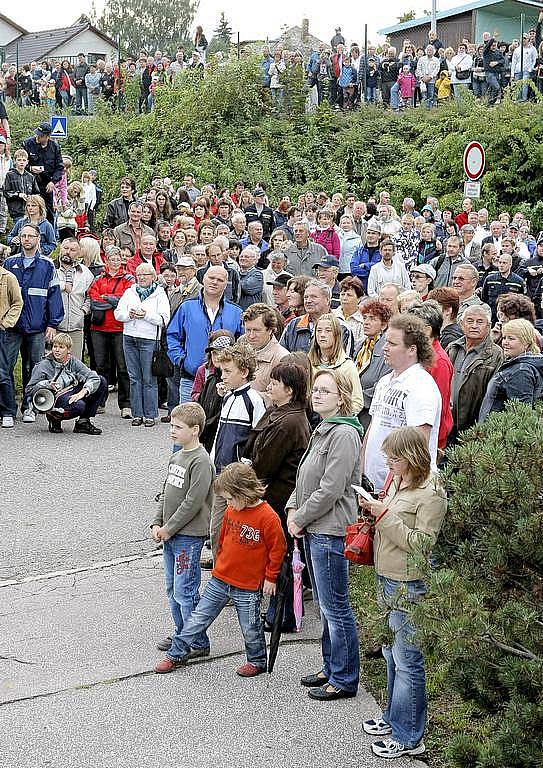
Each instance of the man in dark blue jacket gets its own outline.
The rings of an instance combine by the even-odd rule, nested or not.
[[[40,360],[44,353],[45,340],[52,341],[58,326],[64,318],[64,310],[57,272],[53,263],[49,258],[42,257],[39,250],[39,228],[31,224],[25,224],[20,231],[21,253],[6,260],[3,267],[15,275],[20,286],[23,300],[23,310],[14,328],[6,330],[4,342],[10,349],[9,358],[15,361],[20,350],[22,359],[22,384],[25,391],[34,367]],[[31,423],[35,421],[35,414],[31,406],[31,400],[29,394],[24,394],[21,407],[24,423]]]
[[[181,367],[181,378],[179,392],[179,403],[190,401],[192,388],[197,369],[204,362],[209,333],[219,329],[230,330],[237,338],[243,333],[242,314],[240,307],[224,299],[224,294],[229,276],[223,266],[210,266],[203,277],[203,288],[200,296],[182,303],[168,325],[167,332],[168,355],[173,363]]]
[[[54,222],[53,195],[55,183],[61,180],[64,170],[63,162],[60,148],[57,142],[51,139],[52,127],[48,122],[42,122],[36,130],[36,135],[23,140],[23,148],[28,152],[28,170],[35,175],[38,186],[47,208],[47,217],[52,225]]]
[[[350,270],[352,275],[358,277],[362,282],[364,287],[364,291],[367,291],[368,278],[371,267],[375,264],[381,261],[381,255],[379,249],[379,243],[381,232],[380,224],[375,219],[371,219],[368,224],[366,235],[366,244],[358,246],[354,252],[350,264]]]

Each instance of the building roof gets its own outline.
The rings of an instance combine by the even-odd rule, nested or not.
[[[28,33],[28,31],[6,16],[4,14],[0,13],[0,20],[4,21],[4,22],[18,31],[23,35]]]
[[[18,44],[20,64],[23,64],[42,60],[59,47],[85,31],[89,29],[110,46],[116,48],[116,42],[101,32],[88,22],[78,22],[68,27],[27,33],[8,44],[5,48],[5,56],[7,60],[15,61]]]
[[[437,12],[436,17],[438,21],[481,8],[494,5],[499,5],[502,0],[474,0],[462,6],[458,6],[450,9]],[[430,16],[425,16],[378,30],[378,34],[383,35],[388,35],[428,24],[430,23]],[[513,0],[520,4],[543,9],[543,4],[537,0]]]

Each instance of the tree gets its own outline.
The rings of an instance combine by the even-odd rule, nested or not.
[[[116,40],[120,38],[122,48],[134,54],[141,50],[145,50],[152,54],[156,49],[165,50],[173,54],[177,45],[185,43],[189,37],[189,30],[200,0],[179,0],[175,4],[168,0],[106,0],[102,15],[98,18],[94,17],[93,23],[103,32]]]
[[[413,9],[402,14],[401,16],[397,17],[399,23],[402,23],[410,21],[416,18],[416,13]]]
[[[209,49],[211,53],[222,51],[225,53],[229,52],[231,47],[232,29],[225,15],[225,11],[222,11],[220,17],[217,28],[214,31],[214,35],[210,43]]]

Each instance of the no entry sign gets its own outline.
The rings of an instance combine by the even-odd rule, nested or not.
[[[467,146],[464,153],[463,163],[466,176],[471,181],[475,181],[479,179],[484,172],[485,162],[485,154],[484,149],[480,143],[476,141],[472,141]]]

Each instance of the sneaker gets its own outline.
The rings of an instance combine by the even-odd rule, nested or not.
[[[161,423],[170,423],[171,421],[171,416],[169,415],[165,415],[167,416],[162,416],[160,419]]]
[[[169,673],[183,666],[186,664],[185,659],[177,659],[173,660],[168,658],[161,660],[155,667],[154,670],[156,674],[162,674]]]
[[[59,420],[50,418],[48,420],[48,428],[49,432],[54,433],[62,433],[63,431]]]
[[[364,732],[370,735],[375,735],[382,736],[391,734],[392,732],[391,726],[381,718],[370,719],[363,722],[363,728]]]
[[[392,739],[390,739],[377,741],[371,745],[372,752],[377,756],[389,759],[398,758],[407,755],[414,756],[419,755],[425,752],[425,746],[423,741],[419,742],[419,744],[410,748]]]
[[[114,392],[116,388],[115,385],[108,385],[108,391],[109,393]]]
[[[131,409],[127,407],[121,409],[121,418],[124,419],[131,419],[132,417]]]
[[[145,427],[154,427],[155,425],[155,419],[149,418],[145,418],[143,423]]]
[[[105,406],[99,406],[97,409],[97,414],[104,414],[106,411]]]
[[[133,418],[131,423],[133,427],[134,426],[141,426],[143,423],[143,419],[140,417],[135,417],[137,418]]]
[[[13,428],[14,426],[14,418],[11,416],[4,416],[2,419],[2,425],[1,423],[2,428]]]
[[[23,412],[23,417],[22,419],[23,423],[34,423],[36,419],[36,415],[34,411],[32,409],[28,409]]]
[[[169,651],[171,647],[172,643],[172,638],[171,636],[167,636],[167,637],[162,640],[161,640],[156,644],[156,648],[161,651]]]
[[[91,435],[98,435],[102,434],[102,430],[94,425],[90,420],[86,419],[87,420],[79,420],[75,423],[73,432]]]
[[[188,654],[184,657],[187,661],[199,658],[208,657],[210,654],[210,647],[205,647],[203,648],[191,648]]]
[[[235,671],[238,675],[245,678],[257,676],[266,672],[265,668],[257,666],[251,663],[247,662],[240,667]]]

